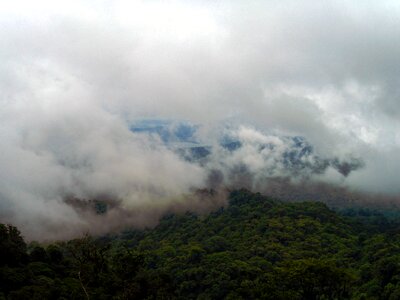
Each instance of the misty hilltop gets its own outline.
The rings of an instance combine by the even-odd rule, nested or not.
[[[127,226],[142,228],[155,225],[165,213],[184,211],[205,213],[226,204],[229,191],[242,188],[287,200],[321,200],[331,206],[371,206],[397,207],[400,202],[398,171],[400,167],[400,69],[398,57],[400,50],[400,9],[396,1],[362,2],[324,1],[320,3],[293,0],[252,2],[236,1],[84,1],[38,1],[16,0],[0,5],[0,60],[0,222],[15,224],[28,239],[49,240],[74,237],[83,232],[98,234],[117,231]]]
[[[247,157],[254,156],[254,160],[260,159],[260,166],[273,159],[274,163],[269,165],[264,172],[274,173],[274,168],[281,168],[282,173],[274,176],[287,176],[318,174],[324,174],[327,168],[332,168],[346,178],[352,171],[363,167],[363,160],[352,157],[341,160],[337,157],[331,158],[321,158],[315,153],[314,148],[303,136],[280,136],[272,134],[266,134],[250,127],[241,126],[237,128],[223,128],[215,140],[202,139],[198,132],[201,126],[192,124],[188,122],[157,120],[141,120],[130,127],[132,132],[160,138],[165,145],[179,154],[186,160],[194,162],[199,161],[204,165],[210,161],[218,159],[212,157],[220,155],[235,156],[236,152],[252,152],[229,160],[241,166],[243,172],[250,171],[246,163],[250,158],[242,157],[247,154]],[[231,169],[241,169],[232,164]],[[215,153],[222,150],[227,150],[222,154]],[[228,158],[218,158],[222,161]],[[245,149],[250,147],[255,149]]]
[[[94,238],[87,236],[78,239],[43,245],[33,243],[27,246],[16,227],[0,225],[0,297],[7,299],[226,299],[398,299],[400,294],[399,267],[400,226],[398,215],[390,220],[375,210],[353,209],[338,213],[319,202],[286,203],[244,190],[235,190],[228,195],[229,206],[225,208],[221,207],[212,213],[200,215],[189,212],[165,215],[155,228],[143,230],[125,230],[119,234]]]

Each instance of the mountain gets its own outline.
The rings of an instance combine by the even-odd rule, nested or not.
[[[339,213],[318,202],[286,203],[244,190],[231,191],[228,207],[203,215],[188,213],[165,216],[155,228],[143,230],[128,230],[120,234],[94,238],[88,236],[74,240],[43,245],[32,243],[27,246],[14,226],[0,225],[0,298],[5,299],[400,299],[400,221],[390,221],[380,214],[369,210],[351,211]]]
[[[362,159],[350,158],[343,160],[336,157],[321,157],[315,152],[314,148],[304,137],[298,136],[283,136],[269,135],[265,133],[261,133],[268,137],[273,137],[270,142],[256,141],[251,141],[251,146],[256,148],[256,152],[265,160],[272,158],[279,161],[282,165],[284,169],[294,175],[296,175],[302,172],[321,174],[325,172],[328,167],[332,167],[345,177],[353,171],[363,167]],[[200,160],[207,161],[207,157],[212,157],[219,149],[212,148],[213,141],[200,141],[197,132],[200,126],[192,124],[189,122],[153,119],[147,120],[138,121],[131,126],[131,132],[158,136],[165,145],[177,153],[187,161],[196,162]],[[224,153],[227,157],[234,152],[239,150],[249,142],[236,135],[234,129],[229,130],[222,130],[217,141],[217,147],[228,151]],[[285,145],[284,150],[280,145]]]

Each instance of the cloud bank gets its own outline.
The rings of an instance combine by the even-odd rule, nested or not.
[[[44,231],[49,238],[76,233],[76,228],[90,229],[96,224],[115,222],[94,221],[66,203],[65,198],[92,199],[98,197],[114,198],[130,224],[152,224],[155,215],[179,202],[200,207],[198,200],[182,200],[184,196],[209,185],[214,169],[223,174],[223,184],[245,185],[242,178],[232,177],[233,169],[243,167],[249,174],[252,188],[261,190],[270,178],[290,177],[300,182],[305,176],[312,181],[330,183],[352,190],[396,196],[400,193],[397,175],[400,165],[400,67],[398,61],[400,50],[400,5],[394,1],[373,2],[325,1],[318,3],[306,1],[217,1],[34,1],[14,1],[0,6],[0,192],[0,220],[18,225],[31,238],[43,239]],[[194,163],[186,160],[170,149],[155,135],[148,136],[131,132],[130,127],[135,120],[144,118],[186,120],[199,126],[198,138],[216,149],[206,163]],[[282,165],[281,154],[287,150],[289,136],[303,136],[314,148],[319,157],[334,159],[317,173],[310,166],[294,173]],[[231,154],[219,148],[216,142],[226,127],[244,146]],[[363,162],[345,175],[338,166],[354,161]],[[274,151],[259,149],[258,144],[274,144]],[[306,165],[315,166],[315,156],[307,156]]]

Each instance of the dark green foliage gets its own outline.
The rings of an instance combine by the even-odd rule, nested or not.
[[[49,259],[45,249],[43,247],[39,246],[35,246],[31,252],[30,255],[30,260],[33,261],[47,262],[48,260]]]
[[[156,228],[142,231],[127,231],[117,236],[111,236],[95,239],[88,236],[71,241],[44,246],[32,244],[27,248],[17,229],[7,225],[0,225],[0,250],[2,255],[0,269],[0,299],[331,299],[400,299],[400,236],[399,223],[373,211],[361,210],[350,210],[340,213],[332,211],[325,204],[315,202],[285,203],[269,199],[261,195],[239,190],[231,193],[229,206],[201,217],[191,213],[165,216]]]
[[[27,248],[26,244],[21,236],[19,231],[16,227],[9,225],[0,224],[0,267],[5,265],[12,266],[17,266],[25,262],[26,262],[27,256],[26,252]]]

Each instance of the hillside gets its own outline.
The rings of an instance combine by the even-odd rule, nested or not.
[[[339,213],[318,202],[306,202],[290,203],[275,200],[243,190],[230,193],[229,206],[207,215],[186,214],[165,216],[155,228],[142,231],[130,230],[117,235],[98,238],[84,237],[80,239],[44,245],[33,243],[27,246],[14,226],[0,225],[0,299],[400,299],[400,223],[388,220],[382,215],[368,211],[350,211]]]

